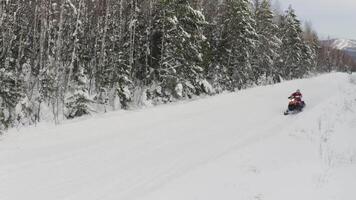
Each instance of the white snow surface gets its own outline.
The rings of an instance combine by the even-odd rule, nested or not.
[[[43,123],[36,127],[24,128],[20,130],[12,130],[0,137],[0,200],[196,200],[298,200],[302,199],[319,200],[356,200],[356,76],[339,73],[333,73],[312,78],[285,82],[277,85],[259,87],[192,101],[131,111],[111,113],[67,122],[57,126]],[[307,106],[303,112],[295,115],[286,116],[282,115],[287,103],[287,98],[295,89],[301,89]]]

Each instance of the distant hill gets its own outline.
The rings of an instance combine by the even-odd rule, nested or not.
[[[326,40],[322,41],[322,44],[326,46],[329,46],[335,49],[337,49],[343,51],[349,55],[356,61],[356,40],[344,39],[332,39],[330,40]]]

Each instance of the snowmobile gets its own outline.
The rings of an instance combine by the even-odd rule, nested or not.
[[[295,114],[301,112],[305,106],[306,105],[304,101],[299,101],[295,98],[297,97],[290,97],[288,98],[289,100],[288,108],[284,113],[284,115]]]

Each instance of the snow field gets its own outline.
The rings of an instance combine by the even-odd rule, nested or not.
[[[140,199],[147,200],[167,199],[171,200],[210,199],[258,199],[262,200],[303,199],[323,200],[332,199],[354,200],[356,197],[353,187],[356,183],[356,77],[340,73],[332,73],[313,78],[285,82],[277,85],[260,87],[198,100],[194,101],[134,111],[111,113],[79,121],[67,122],[59,126],[45,124],[20,130],[12,130],[0,139],[0,200],[31,199],[42,200],[112,200]],[[301,89],[307,106],[303,113],[284,117],[283,112],[286,107],[288,95],[297,89]]]

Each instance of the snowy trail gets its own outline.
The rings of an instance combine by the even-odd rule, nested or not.
[[[167,105],[135,111],[112,113],[81,121],[69,122],[59,126],[45,125],[13,131],[2,137],[0,141],[0,200],[30,199],[47,200],[136,199],[205,199],[284,199],[289,193],[288,199],[334,199],[355,199],[356,197],[349,185],[356,185],[356,138],[354,133],[356,129],[356,77],[337,73],[309,79],[292,81],[272,86],[259,87],[232,94],[226,94],[186,103]],[[293,116],[282,116],[289,93],[298,88],[302,89],[307,106],[304,112]],[[342,193],[339,187],[343,187]]]

